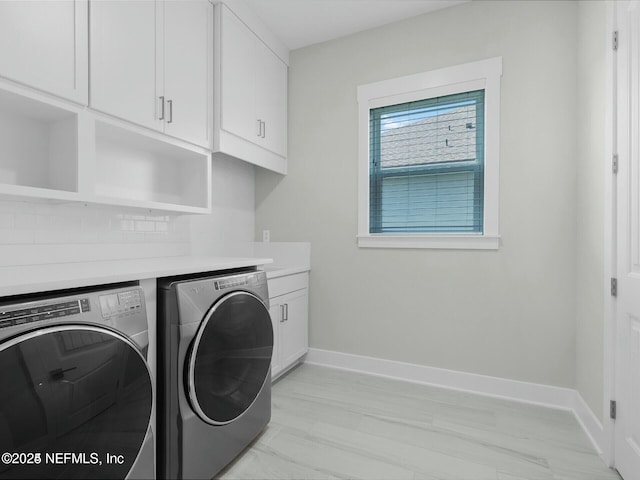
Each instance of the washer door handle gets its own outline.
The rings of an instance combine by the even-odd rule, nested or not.
[[[50,378],[54,381],[60,381],[64,379],[64,374],[69,371],[75,370],[78,367],[73,367],[65,369],[59,368],[50,371],[49,374]]]

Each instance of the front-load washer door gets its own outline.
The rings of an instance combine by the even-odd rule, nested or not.
[[[93,479],[125,479],[135,462],[149,428],[153,397],[150,373],[143,355],[131,341],[119,334],[107,329],[85,325],[67,325],[41,328],[24,333],[0,343],[0,478]]]
[[[254,402],[266,381],[270,381],[270,366],[273,349],[273,331],[268,309],[262,301],[252,293],[241,291],[235,291],[221,298],[210,309],[201,324],[191,347],[186,367],[187,392],[192,407],[202,420],[213,425],[221,425],[228,424],[242,415]]]

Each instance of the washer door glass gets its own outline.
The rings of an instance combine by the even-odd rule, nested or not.
[[[220,299],[209,311],[202,323],[195,337],[187,364],[188,394],[193,408],[205,422],[215,425],[222,425],[230,422],[242,415],[254,402],[266,381],[270,379],[270,365],[273,348],[273,331],[268,309],[259,298],[248,292],[236,291]]]
[[[94,479],[103,478],[125,478],[136,459],[148,430],[152,404],[151,378],[145,360],[137,347],[124,337],[109,330],[90,326],[58,326],[31,331],[4,341],[0,346],[0,376],[2,383],[0,390],[0,478]]]

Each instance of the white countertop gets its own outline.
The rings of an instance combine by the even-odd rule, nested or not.
[[[287,265],[266,265],[264,268],[267,278],[268,279],[276,278],[289,275],[311,271],[309,266]]]
[[[270,264],[273,260],[268,258],[205,257],[173,257],[107,261],[65,263],[25,266],[0,267],[0,297],[5,296],[47,291],[136,280],[238,268]]]

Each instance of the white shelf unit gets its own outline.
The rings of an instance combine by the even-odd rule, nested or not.
[[[9,90],[0,90],[0,193],[6,195],[67,200],[78,199],[78,122],[79,110],[72,107],[65,108],[58,103],[44,103],[35,99],[23,96]]]
[[[209,150],[103,115],[86,108],[0,80],[0,196],[33,200],[76,202],[124,206],[166,212],[206,214],[211,212],[211,154]]]
[[[184,145],[178,145],[152,134],[144,134],[101,120],[95,120],[95,150],[96,168],[95,193],[97,202],[187,213],[209,213],[211,201],[210,194],[211,165],[210,154],[206,150]]]

